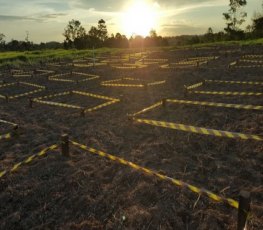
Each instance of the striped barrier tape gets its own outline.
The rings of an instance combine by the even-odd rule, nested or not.
[[[137,87],[142,88],[140,87],[145,87],[145,85],[139,84],[101,84],[102,86],[117,87]]]
[[[34,75],[30,74],[18,74],[20,75],[16,74],[15,75],[11,75],[16,78],[23,77],[31,77]]]
[[[188,91],[189,93],[200,94],[218,95],[235,96],[262,96],[263,94],[263,93],[259,92],[233,92],[229,91],[231,92],[223,91]]]
[[[115,101],[110,101],[94,107],[92,108],[87,109],[83,112],[93,112],[94,111],[110,105],[116,103],[120,101],[117,100],[113,100]]]
[[[205,80],[205,83],[217,83],[232,84],[240,84],[255,85],[263,85],[263,82],[246,81],[231,81],[215,80]]]
[[[49,80],[53,81],[68,82],[83,82],[92,80],[100,78],[98,77],[100,76],[89,74],[77,72],[73,72],[71,73],[67,73],[53,76],[49,77]],[[57,77],[66,76],[75,77],[71,75],[76,75],[83,76],[86,78],[84,79],[79,80],[67,79],[59,78]]]
[[[263,60],[251,60],[245,59],[241,59],[237,62],[253,63],[258,63],[263,64]]]
[[[198,60],[196,61],[205,60],[214,60],[220,58],[217,56],[210,56],[206,57],[197,57],[187,58],[187,60]]]
[[[42,104],[50,105],[54,106],[67,108],[78,109],[84,109],[84,107],[82,107],[74,105],[63,103],[56,102],[46,101],[41,100],[37,99],[33,99],[33,102],[36,102]]]
[[[245,55],[241,58],[263,58],[263,55]]]
[[[8,174],[11,174],[15,172],[23,165],[29,164],[30,163],[35,159],[38,157],[40,157],[44,156],[47,152],[51,150],[56,150],[54,149],[58,148],[58,145],[54,144],[56,145],[53,145],[44,149],[38,153],[33,155],[32,155],[26,159],[21,162],[17,163],[9,170],[0,171],[0,179],[4,176]]]
[[[212,129],[202,128],[204,127],[198,127],[181,124],[167,122],[161,121],[152,120],[140,119],[135,119],[134,117],[134,121],[145,124],[160,127],[178,130],[188,132],[214,136],[219,137],[224,137],[236,139],[250,140],[263,141],[263,137],[257,135],[245,134],[241,133],[224,131]]]
[[[95,94],[83,92],[81,91],[71,91],[74,93],[80,95],[92,97],[100,99],[108,100],[113,101],[121,101],[118,99],[109,97]]]
[[[237,68],[263,68],[263,65],[252,65],[242,66],[236,65],[232,67]]]
[[[45,99],[52,98],[60,96],[70,95],[71,93],[71,91],[68,91],[60,93],[44,96],[36,98],[33,99],[33,101],[37,99],[40,100]]]
[[[158,81],[146,84],[148,85],[146,86],[152,86],[156,85],[165,84],[166,83],[165,79],[164,81]]]
[[[45,89],[47,87],[36,84],[34,84],[26,82],[20,82],[18,83],[23,85],[35,87],[42,89]]]
[[[190,67],[197,67],[196,63],[195,65],[186,65],[184,66],[178,65],[175,63],[171,63],[166,65],[161,65],[160,68],[165,69],[186,69]]]
[[[201,83],[197,83],[193,85],[187,87],[187,86],[184,87],[188,90],[197,88],[203,86],[204,82],[199,82]]]
[[[42,90],[44,89],[39,89],[37,90],[36,90],[24,93],[11,96],[8,96],[8,99],[13,99],[22,97],[34,94],[40,92],[44,91]]]
[[[17,85],[17,82],[13,82],[15,83],[5,83],[1,85],[0,84],[0,88],[9,87],[9,86],[13,86]]]
[[[12,134],[10,133],[6,133],[8,134],[4,134],[0,135],[0,142],[2,140],[6,140],[11,138],[12,136]]]
[[[180,100],[172,99],[166,99],[166,102],[168,102],[182,104],[198,105],[207,106],[218,107],[233,108],[238,109],[255,110],[263,110],[263,106],[250,105],[236,104],[217,103],[212,102],[198,101]]]
[[[121,164],[129,167],[135,170],[143,173],[147,175],[157,177],[158,179],[171,182],[172,184],[182,188],[186,188],[192,192],[200,195],[204,195],[208,197],[210,199],[216,202],[225,203],[237,209],[238,209],[239,205],[239,203],[238,202],[234,200],[229,198],[225,198],[209,191],[203,188],[199,188],[195,186],[182,181],[177,179],[175,179],[159,173],[150,169],[142,167],[136,164],[119,157],[94,149],[78,143],[74,141],[70,141],[73,145],[78,147],[83,150],[87,151],[91,153],[110,160]]]
[[[155,103],[155,104],[140,111],[130,115],[131,116],[137,116],[138,115],[146,112],[156,108],[162,105],[162,102],[159,102]]]

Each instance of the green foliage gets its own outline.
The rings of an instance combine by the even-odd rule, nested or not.
[[[224,30],[226,31],[229,36],[230,39],[239,39],[244,37],[244,31],[241,30],[240,27],[245,21],[246,16],[247,18],[247,13],[241,10],[241,8],[245,6],[247,3],[247,1],[245,0],[230,0],[229,6],[230,8],[227,13],[223,13],[224,19],[226,20],[226,24],[227,26]]]

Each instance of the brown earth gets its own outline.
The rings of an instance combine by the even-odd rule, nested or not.
[[[201,67],[178,70],[165,70],[152,67],[147,69],[128,71],[112,70],[108,67],[99,67],[94,70],[82,68],[75,71],[101,75],[100,79],[79,84],[47,81],[46,77],[24,78],[24,81],[47,86],[47,90],[35,95],[36,97],[71,90],[80,90],[120,99],[120,102],[101,109],[81,117],[77,110],[36,104],[30,109],[27,97],[7,102],[2,100],[0,104],[0,118],[20,125],[19,135],[8,141],[0,141],[0,170],[9,169],[16,163],[52,144],[59,143],[61,134],[68,133],[71,139],[91,147],[107,152],[169,176],[209,190],[222,196],[237,199],[240,191],[245,189],[252,193],[252,209],[248,224],[249,229],[261,229],[263,225],[263,189],[262,182],[263,146],[262,142],[250,140],[239,140],[194,134],[134,123],[127,119],[127,114],[132,114],[164,98],[184,99],[183,92],[184,85],[189,85],[199,82],[203,79],[262,81],[262,68],[228,70],[227,65],[245,53],[249,54],[253,52],[246,47],[242,49],[232,48],[233,52],[224,52],[232,50],[214,49],[193,50],[153,53],[150,58],[167,58],[171,61],[186,57],[217,55],[221,58]],[[70,146],[71,158],[61,156],[59,150],[53,151],[28,165],[22,167],[15,173],[4,176],[0,181],[0,229],[236,229],[237,210],[224,204],[219,203],[171,184],[143,174],[134,170]],[[160,107],[139,116],[147,119],[160,120],[222,130],[232,131],[263,136],[263,118],[262,111],[243,110],[172,104],[164,108]],[[148,80],[166,80],[167,84],[143,88],[121,88],[100,86],[101,81],[121,78],[130,77]],[[263,96],[238,96],[191,95],[186,99],[230,103],[263,105]],[[263,86],[240,86],[219,84],[215,86],[204,86],[203,90],[246,91],[263,92]],[[100,100],[79,96],[67,102],[85,106],[97,104]],[[1,78],[11,83],[15,80],[7,74],[2,74]],[[252,49],[262,54],[262,48]],[[68,97],[63,97],[59,102],[66,102]],[[64,72],[71,67],[64,67]]]

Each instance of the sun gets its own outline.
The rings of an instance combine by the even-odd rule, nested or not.
[[[133,1],[132,3],[128,8],[128,9],[124,11],[122,18],[122,29],[125,34],[125,35],[129,36],[136,35],[147,36],[152,29],[156,29],[158,20],[157,8],[155,4],[151,4],[147,1],[139,0],[141,1]]]

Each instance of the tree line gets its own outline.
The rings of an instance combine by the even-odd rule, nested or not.
[[[150,31],[149,35],[145,38],[139,35],[133,36],[129,39],[124,35],[120,33],[112,34],[109,36],[107,28],[106,23],[103,19],[99,20],[97,27],[92,26],[88,32],[86,32],[85,28],[82,26],[80,21],[72,19],[68,24],[65,29],[63,34],[65,38],[64,42],[64,46],[66,49],[73,48],[81,49],[94,48],[104,47],[119,48],[138,47],[142,46],[146,47],[153,46],[164,46],[169,44],[166,39],[160,36],[158,36],[155,30]]]
[[[240,28],[246,19],[247,14],[243,9],[247,4],[247,0],[230,0],[228,12],[223,13],[223,17],[226,22],[226,26],[223,31],[214,33],[212,28],[210,27],[204,35],[185,35],[173,37],[166,37],[158,36],[155,30],[151,30],[148,36],[144,38],[144,37],[137,35],[127,38],[124,34],[118,33],[109,35],[106,23],[103,19],[99,20],[97,26],[92,26],[88,31],[82,26],[80,21],[72,19],[67,25],[64,31],[63,35],[65,39],[63,43],[55,42],[51,42],[35,44],[29,40],[29,34],[27,31],[27,35],[24,41],[20,41],[12,39],[10,42],[6,42],[4,34],[0,33],[0,50],[5,51],[21,51],[30,50],[53,49],[63,48],[68,49],[76,48],[77,49],[83,49],[105,47],[117,48],[166,46],[169,45],[187,45],[191,44],[213,42],[233,40],[239,40],[261,38],[263,37],[263,2],[262,5],[262,12],[256,13],[252,19],[252,24],[247,26],[245,30]]]

